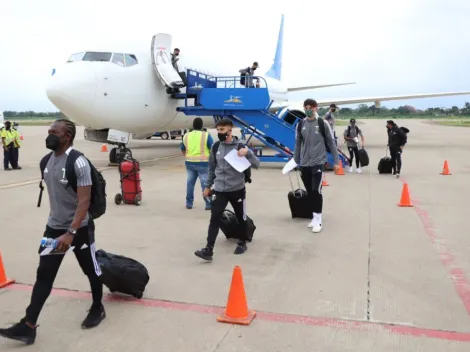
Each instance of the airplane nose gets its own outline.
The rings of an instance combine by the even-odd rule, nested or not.
[[[92,109],[94,103],[96,91],[96,73],[94,68],[89,63],[76,62],[65,64],[62,68],[54,69],[52,75],[49,80],[46,90],[47,97],[57,108],[67,116],[72,119],[76,116],[88,112]]]

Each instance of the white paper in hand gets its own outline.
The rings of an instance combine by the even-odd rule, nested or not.
[[[247,157],[242,157],[238,156],[237,151],[238,150],[233,149],[232,151],[227,154],[224,158],[231,166],[239,172],[243,172],[251,166],[250,162],[245,158]]]
[[[285,175],[289,173],[291,171],[297,167],[297,165],[293,158],[287,162],[282,171],[282,174]]]

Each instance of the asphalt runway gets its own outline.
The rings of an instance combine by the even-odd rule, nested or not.
[[[306,226],[308,221],[291,218],[287,197],[290,187],[288,176],[281,176],[282,165],[264,165],[252,174],[253,182],[247,186],[247,212],[258,228],[246,254],[239,256],[232,254],[236,244],[219,234],[212,263],[204,263],[192,253],[205,245],[209,218],[197,183],[195,206],[192,210],[185,209],[186,177],[183,158],[178,147],[179,141],[146,140],[133,143],[134,156],[142,162],[143,198],[141,207],[114,204],[113,199],[120,187],[118,170],[108,167],[108,153],[100,152],[101,144],[84,141],[79,131],[75,147],[101,168],[107,183],[108,213],[96,222],[97,247],[138,260],[148,267],[150,280],[142,300],[112,294],[105,288],[107,319],[97,328],[85,332],[79,327],[91,303],[88,280],[82,273],[73,255],[67,255],[55,283],[55,288],[40,315],[37,341],[30,349],[36,351],[184,351],[253,352],[370,351],[470,351],[470,246],[468,204],[470,198],[468,145],[470,129],[432,125],[418,120],[395,121],[411,130],[404,153],[401,179],[377,173],[377,162],[384,156],[386,140],[385,121],[373,120],[362,123],[371,165],[362,169],[364,174],[326,175],[330,186],[324,188],[323,231],[315,235]],[[44,196],[41,208],[36,207],[40,174],[39,159],[48,152],[44,142],[48,127],[23,127],[24,140],[20,155],[21,171],[0,172],[0,248],[8,277],[16,279],[16,283],[0,290],[0,327],[20,320],[29,301],[38,263],[37,249],[47,220],[49,200]],[[242,268],[249,308],[259,312],[249,327],[217,323],[216,318],[226,304],[233,268],[237,265]],[[414,208],[397,206],[405,181],[409,187]],[[18,343],[0,339],[0,351],[17,351]],[[451,176],[440,175],[445,159],[449,162]],[[345,127],[336,127],[339,136]]]

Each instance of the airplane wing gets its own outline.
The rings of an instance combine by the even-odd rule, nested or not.
[[[300,87],[296,87],[288,88],[287,91],[290,92],[296,92],[305,90],[309,90],[313,89],[329,87],[356,84],[356,82],[350,82],[346,83],[330,84],[320,85],[308,86]]]
[[[470,95],[470,91],[466,91],[462,92],[449,92],[439,93],[417,94],[403,95],[387,96],[369,97],[359,98],[343,99],[345,98],[322,100],[317,100],[319,106],[328,106],[332,103],[339,105],[344,105],[348,104],[361,103],[374,102],[376,105],[376,107],[380,107],[380,102],[385,101],[416,99],[429,98],[434,97],[453,96],[466,95]]]

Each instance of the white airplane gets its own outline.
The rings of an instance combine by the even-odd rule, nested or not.
[[[110,143],[118,146],[110,151],[110,162],[117,163],[127,150],[127,144],[133,139],[144,139],[153,135],[155,131],[163,131],[187,129],[192,127],[193,118],[176,111],[177,107],[185,105],[184,100],[172,98],[168,93],[170,88],[182,87],[182,78],[171,64],[170,55],[172,44],[172,36],[167,34],[157,34],[152,39],[151,46],[136,52],[124,49],[107,51],[84,51],[73,54],[62,67],[53,70],[46,92],[50,101],[69,118],[85,127],[85,139],[101,143]],[[284,16],[282,16],[274,62],[269,71],[259,79],[266,84],[275,110],[282,109],[279,116],[288,120],[286,114],[291,115],[291,120],[295,121],[294,116],[305,116],[301,104],[289,105],[288,92],[350,84],[354,82],[288,88],[281,80],[282,64]],[[412,99],[456,95],[466,95],[470,92],[450,92],[446,93],[404,95],[318,101],[320,106],[327,106],[331,103],[342,104],[373,102],[380,107],[380,101]],[[222,73],[210,73],[203,67],[185,67],[217,77],[224,76],[237,76],[235,68],[229,69]],[[213,117],[202,117],[205,126],[211,128],[214,124]],[[203,62],[210,68],[210,59]]]

